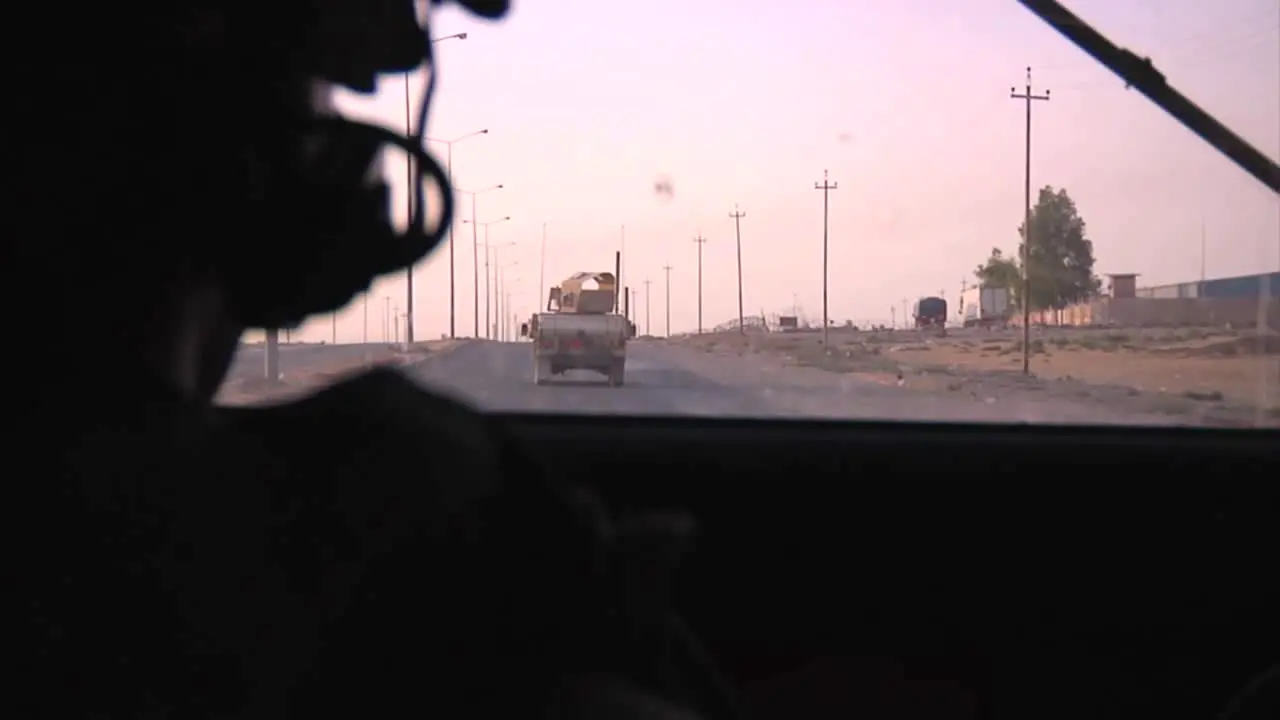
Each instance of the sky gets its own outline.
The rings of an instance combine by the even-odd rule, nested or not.
[[[623,282],[636,289],[640,332],[664,333],[668,272],[671,333],[697,328],[699,235],[704,328],[738,316],[734,207],[740,208],[743,292],[746,314],[798,312],[820,320],[823,288],[823,193],[815,188],[826,172],[837,188],[828,195],[829,315],[861,324],[903,321],[904,305],[927,293],[955,298],[993,246],[1015,253],[1023,211],[1025,104],[1009,97],[1031,66],[1034,92],[1052,97],[1033,106],[1031,183],[1066,188],[1086,223],[1100,273],[1139,273],[1140,287],[1200,279],[1239,275],[1280,269],[1280,199],[1012,0],[808,0],[790,3],[738,0],[602,3],[583,0],[515,0],[512,14],[499,24],[477,21],[450,7],[431,14],[432,37],[468,33],[435,45],[440,70],[427,135],[446,140],[488,130],[452,145],[452,173],[457,188],[505,187],[477,196],[477,219],[488,227],[513,314],[525,318],[545,302],[547,287],[578,271],[612,270],[614,251],[624,251]],[[1173,85],[1272,158],[1280,158],[1280,3],[1275,0],[1067,0],[1066,5],[1117,44],[1149,57]],[[382,280],[337,317],[318,317],[292,334],[299,340],[351,342],[382,339],[388,309],[405,310],[405,274]],[[415,339],[445,337],[450,328],[449,251],[444,244],[414,270]],[[403,129],[405,78],[385,76],[374,96],[339,93],[335,104],[347,116]],[[458,223],[455,265],[457,335],[471,336],[475,323],[471,225]],[[387,160],[397,217],[405,217],[405,160]],[[409,76],[410,100],[416,109],[425,74]],[[459,218],[470,220],[470,197],[460,197]],[[485,315],[482,266],[479,317]],[[444,163],[445,144],[431,146]],[[673,193],[654,192],[665,180]]]

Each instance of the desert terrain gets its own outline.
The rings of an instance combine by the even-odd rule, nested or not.
[[[820,331],[716,333],[675,337],[666,342],[712,354],[754,357],[766,362],[825,370],[911,391],[969,395],[981,401],[996,402],[1002,395],[1031,393],[1094,402],[1120,410],[1163,414],[1186,424],[1239,427],[1280,425],[1280,336],[1226,328],[1108,329],[1062,327],[1031,330],[1030,377],[1022,375],[1022,337],[1020,329],[990,330],[975,329],[859,331],[840,327],[829,332],[829,346],[823,346]]]

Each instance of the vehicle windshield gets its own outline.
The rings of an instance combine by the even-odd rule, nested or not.
[[[446,8],[431,15],[439,78],[426,135],[454,180],[457,210],[449,239],[411,272],[386,277],[340,312],[279,333],[278,374],[293,389],[375,362],[394,362],[425,384],[489,411],[510,412],[1257,427],[1280,427],[1280,196],[1017,2],[1009,0],[916,0],[912,2],[738,2],[598,4],[547,0],[517,4],[509,20],[491,25]],[[1125,2],[1073,0],[1069,9],[1113,42],[1151,60],[1167,82],[1270,159],[1280,158],[1280,5],[1273,0]],[[427,79],[416,72],[382,77],[376,95],[337,94],[334,104],[344,114],[405,132]],[[252,402],[266,363],[263,333],[249,333],[224,392],[226,402]],[[384,164],[398,217],[409,217],[404,156],[388,155]]]

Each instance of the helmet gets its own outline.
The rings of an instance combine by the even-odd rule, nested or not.
[[[428,21],[420,20],[413,0],[318,0],[305,12],[323,14],[331,31],[309,35],[297,58],[318,84],[311,114],[293,131],[309,139],[304,153],[296,143],[281,143],[272,155],[269,187],[262,197],[268,236],[278,247],[267,262],[255,262],[242,244],[230,242],[217,268],[229,287],[232,310],[239,321],[250,327],[283,327],[299,323],[308,315],[338,310],[381,275],[408,268],[437,247],[450,223],[454,200],[445,171],[427,151],[423,136],[438,71],[432,55]],[[417,114],[416,132],[409,138],[383,128],[341,118],[327,111],[328,83],[372,92],[377,73],[407,71],[424,64],[433,68]],[[378,160],[388,145],[407,153],[418,173],[410,189],[414,196],[413,215],[403,231],[393,229],[389,214],[389,189],[378,171]],[[500,18],[508,11],[508,0],[458,0],[459,4],[480,17]],[[424,180],[436,185],[441,204],[431,225],[427,226]],[[422,17],[445,0],[432,0]],[[251,243],[262,243],[262,235],[254,233]],[[295,21],[307,21],[307,15],[299,11]]]
[[[12,72],[18,161],[11,170],[23,178],[12,199],[36,222],[59,225],[59,243],[6,240],[6,267],[58,267],[63,282],[87,304],[105,298],[143,308],[165,300],[146,284],[182,282],[192,272],[212,274],[221,281],[234,320],[247,327],[289,327],[311,315],[337,310],[381,275],[408,267],[434,249],[448,227],[453,204],[446,174],[425,148],[423,134],[437,71],[427,33],[433,0],[420,8],[414,0],[284,0],[260,3],[186,0],[133,7],[90,4],[69,18],[51,6],[34,26],[47,34]],[[379,73],[408,71],[425,65],[432,69],[412,137],[335,115],[328,99],[335,85],[371,93]],[[403,231],[391,227],[388,189],[377,162],[390,147],[410,155],[417,170],[415,216]],[[507,0],[456,0],[476,16],[499,19],[508,11]],[[49,78],[50,65],[77,67],[78,88]],[[434,183],[438,199],[428,228],[425,184]],[[78,165],[78,183],[68,185],[67,166]]]

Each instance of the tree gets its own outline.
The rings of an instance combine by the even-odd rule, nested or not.
[[[1101,281],[1094,273],[1093,244],[1087,237],[1085,223],[1078,213],[1075,205],[1065,190],[1046,186],[1040,190],[1031,215],[1031,238],[1029,258],[1031,290],[1030,304],[1033,309],[1060,308],[1095,297],[1101,288]],[[1018,249],[1020,259],[1023,255],[1023,245],[1026,241],[1026,229],[1020,224],[1018,231],[1023,240]]]
[[[1019,306],[1022,286],[1020,264],[1014,260],[1004,257],[1003,252],[997,247],[993,247],[987,261],[975,269],[974,274],[980,284],[987,287],[1004,288],[1008,290],[1010,305]]]

